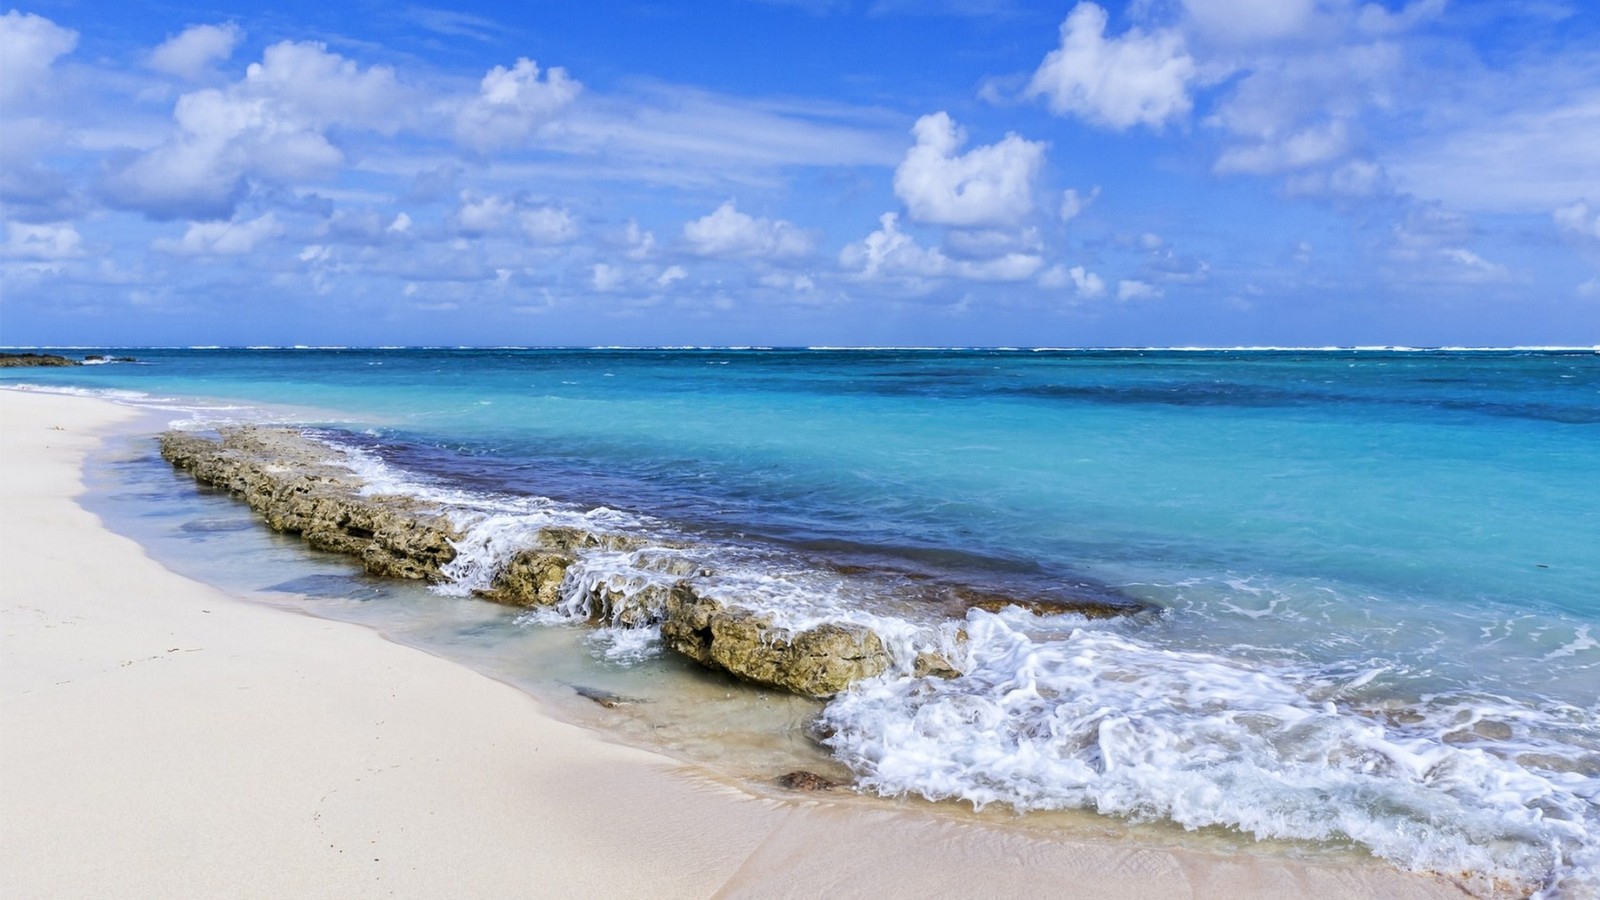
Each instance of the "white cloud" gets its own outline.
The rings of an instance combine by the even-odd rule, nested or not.
[[[1048,288],[1059,288],[1071,286],[1077,295],[1086,298],[1095,298],[1103,295],[1107,289],[1103,278],[1080,265],[1068,268],[1063,265],[1056,265],[1039,276],[1039,285]]]
[[[82,238],[71,223],[35,224],[6,222],[7,240],[0,248],[0,256],[11,259],[23,259],[45,261],[54,261],[84,256]]]
[[[957,226],[1005,225],[1014,223],[1033,210],[1033,182],[1042,165],[1045,145],[1010,134],[995,144],[977,147],[964,154],[956,155],[968,137],[944,111],[919,118],[912,130],[917,140],[895,172],[894,192],[906,204],[910,216],[914,221]]]
[[[1571,232],[1586,238],[1600,239],[1600,209],[1591,208],[1586,201],[1580,200],[1568,205],[1559,207],[1553,211],[1553,221],[1562,231]]]
[[[111,201],[156,218],[214,219],[228,217],[252,178],[285,185],[327,178],[344,163],[344,155],[323,133],[329,127],[340,126],[392,133],[401,123],[405,94],[389,67],[374,66],[364,70],[318,43],[282,42],[266,49],[262,62],[250,65],[243,80],[223,90],[205,89],[180,96],[174,112],[176,130],[164,143],[110,174],[104,186]]]
[[[220,25],[195,25],[170,38],[152,50],[145,62],[150,68],[188,80],[199,80],[207,74],[213,63],[229,58],[237,45],[244,38],[244,32],[235,24],[230,22]]]
[[[247,69],[242,93],[248,96],[266,98],[288,114],[316,129],[337,125],[362,127],[390,135],[399,129],[407,96],[390,66],[375,65],[362,69],[357,63],[330,51],[320,42],[283,42],[266,48],[261,63],[252,63]]]
[[[396,215],[386,230],[389,232],[397,234],[403,234],[409,231],[412,225],[412,219],[408,214],[402,211]]]
[[[671,265],[660,274],[656,279],[656,284],[661,287],[668,287],[677,282],[687,278],[687,272],[682,266],[676,265]]]
[[[1052,111],[1060,115],[1077,115],[1096,125],[1122,130],[1141,124],[1158,129],[1168,121],[1185,117],[1192,107],[1188,86],[1197,76],[1196,63],[1186,50],[1182,35],[1170,29],[1148,34],[1134,27],[1118,38],[1106,38],[1107,11],[1090,2],[1079,2],[1061,25],[1061,47],[1049,53],[1033,76],[1026,93],[1032,97],[1045,96]]]
[[[577,222],[568,210],[551,206],[542,206],[520,212],[519,219],[524,234],[534,243],[548,245],[570,242],[578,236],[579,231]]]
[[[809,254],[812,248],[812,239],[804,232],[788,221],[753,217],[737,210],[732,200],[722,203],[713,213],[683,225],[683,235],[695,253],[703,256],[727,258],[794,258]]]
[[[845,246],[839,257],[840,265],[866,279],[895,278],[915,281],[948,276],[977,281],[1021,281],[1033,277],[1043,265],[1043,258],[1033,253],[1009,252],[991,259],[953,260],[938,249],[922,247],[912,236],[900,231],[897,214],[890,212],[880,216],[880,228],[861,241]]]
[[[506,222],[515,210],[515,205],[511,200],[495,195],[490,195],[479,198],[464,190],[461,195],[461,205],[456,214],[455,218],[458,229],[463,233],[479,235],[499,230]]]
[[[1576,289],[1576,294],[1581,297],[1586,298],[1593,298],[1600,297],[1600,275],[1580,284]]]
[[[11,103],[29,95],[42,86],[52,65],[57,58],[69,52],[76,46],[78,34],[38,15],[12,10],[0,17],[0,102]]]
[[[993,259],[985,260],[965,260],[956,262],[953,273],[965,279],[983,281],[1013,282],[1026,280],[1034,276],[1043,265],[1043,258],[1037,255],[1012,252]]]
[[[1063,222],[1068,222],[1080,215],[1097,199],[1101,189],[1097,186],[1086,195],[1082,195],[1075,189],[1066,189],[1063,193],[1059,214]]]
[[[950,268],[950,260],[937,249],[924,248],[911,236],[899,231],[897,214],[890,212],[880,216],[880,228],[861,241],[846,246],[840,253],[840,263],[844,268],[856,271],[866,278],[886,276],[922,278],[942,276]]]
[[[282,234],[283,230],[273,213],[269,212],[249,221],[191,222],[181,240],[158,239],[152,245],[155,250],[184,256],[234,256],[249,253],[261,242]]]
[[[1117,293],[1117,301],[1126,302],[1132,300],[1156,299],[1164,295],[1163,289],[1142,281],[1125,279],[1118,282]]]
[[[482,78],[478,95],[460,108],[455,117],[455,135],[460,142],[481,152],[521,144],[539,127],[547,122],[576,98],[583,87],[560,67],[552,67],[540,78],[541,70],[535,62],[525,57],[518,59],[511,69],[497,65]]]

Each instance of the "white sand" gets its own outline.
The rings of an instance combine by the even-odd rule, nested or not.
[[[102,432],[134,416],[128,409],[85,398],[0,390],[0,896],[26,897],[546,897],[1013,897],[1460,897],[1448,884],[1371,865],[1339,866],[1064,840],[885,807],[761,799],[667,758],[617,744],[546,715],[532,697],[454,664],[383,640],[363,628],[248,603],[171,573],[77,505],[82,460]]]

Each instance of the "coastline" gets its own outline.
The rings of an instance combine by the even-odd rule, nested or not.
[[[81,397],[0,391],[0,496],[4,497],[0,705],[0,884],[7,896],[401,895],[721,896],[956,896],[1025,893],[1065,882],[1096,896],[1461,896],[1451,885],[1377,864],[1346,866],[1059,839],[1008,828],[965,824],[900,808],[762,799],[666,757],[618,745],[543,712],[535,698],[447,661],[385,641],[369,630],[245,602],[169,572],[79,507],[82,459],[103,432],[134,417],[128,409]]]

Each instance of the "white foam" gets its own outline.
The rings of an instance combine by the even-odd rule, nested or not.
[[[1139,819],[1168,818],[1186,827],[1229,826],[1260,837],[1355,842],[1412,870],[1472,874],[1475,889],[1488,892],[1496,879],[1533,891],[1553,884],[1576,892],[1599,886],[1592,864],[1600,838],[1600,773],[1569,744],[1545,739],[1529,724],[1537,711],[1498,707],[1492,697],[1452,707],[1421,703],[1403,710],[1365,712],[1329,698],[1379,677],[1377,671],[1335,680],[1313,669],[1243,665],[1223,657],[1155,648],[1119,631],[1079,626],[1049,634],[1015,617],[974,611],[968,616],[967,674],[952,680],[899,677],[861,683],[835,700],[824,713],[829,745],[877,793],[1011,805],[1021,810],[1082,808]],[[1496,724],[1479,740],[1471,729],[1484,720]],[[1584,737],[1600,749],[1600,733]]]

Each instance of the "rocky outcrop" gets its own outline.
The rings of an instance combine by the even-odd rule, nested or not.
[[[743,680],[811,697],[830,697],[856,681],[881,674],[889,668],[891,659],[879,635],[862,625],[827,623],[796,632],[775,625],[771,616],[731,606],[701,594],[690,584],[682,581],[670,591],[661,625],[662,639],[668,647],[707,666],[724,670]]]
[[[626,627],[659,626],[665,646],[706,666],[759,685],[817,698],[833,696],[857,681],[887,672],[894,663],[882,637],[864,624],[828,622],[802,628],[784,627],[773,615],[745,608],[734,598],[718,597],[714,573],[699,566],[694,553],[632,535],[563,526],[541,528],[475,593],[484,599],[513,606],[540,607],[576,601],[595,623]],[[363,482],[345,463],[341,450],[290,429],[244,426],[222,429],[217,437],[175,431],[161,435],[162,456],[200,481],[242,497],[276,531],[301,535],[310,546],[356,557],[370,574],[440,582],[464,537],[442,506],[406,496],[363,494]],[[1040,614],[1071,612],[1094,616],[1137,613],[1138,604],[1090,599],[1018,598],[957,587],[944,589],[952,612],[1018,606]],[[960,675],[960,663],[941,651],[924,649],[914,659],[900,661],[914,676],[951,678]],[[867,574],[840,572],[846,578]]]
[[[561,586],[568,570],[583,552],[597,550],[632,550],[643,546],[643,542],[626,535],[599,533],[568,526],[544,527],[536,533],[533,545],[516,553],[496,575],[489,588],[477,591],[478,596],[499,603],[517,606],[554,606],[561,600]],[[603,619],[601,608],[606,598],[601,597],[598,604],[591,602],[594,618]]]
[[[13,367],[50,367],[73,366],[82,365],[79,361],[52,354],[24,353],[0,353],[0,368]]]
[[[434,581],[441,579],[441,568],[455,557],[453,542],[461,536],[441,508],[409,497],[393,495],[362,495],[362,481],[335,460],[336,450],[290,430],[246,426],[224,429],[217,439],[186,432],[166,432],[160,439],[162,456],[176,467],[190,472],[197,480],[240,496],[276,531],[299,535],[315,548],[356,556],[370,574]]]

